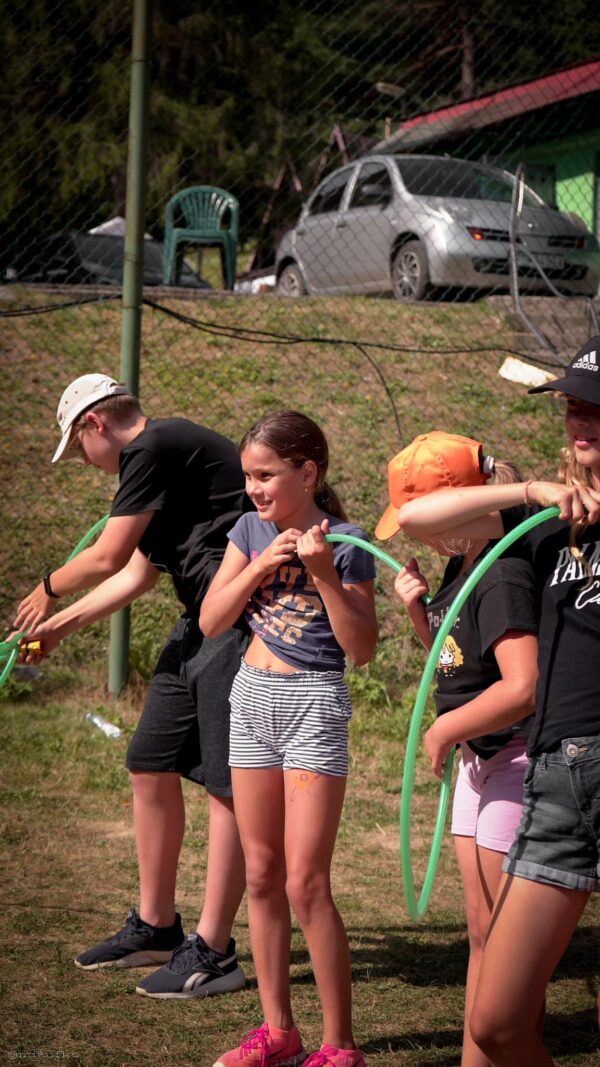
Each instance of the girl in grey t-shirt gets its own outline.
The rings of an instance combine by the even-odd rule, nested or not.
[[[254,634],[231,693],[230,759],[235,806],[246,862],[251,940],[263,1010],[263,1024],[217,1061],[222,1067],[230,1067],[259,1049],[265,1059],[294,1065],[304,1062],[305,1052],[291,1013],[289,976],[290,904],[305,934],[324,1011],[323,1043],[317,1062],[335,1067],[364,1067],[363,1055],[355,1046],[352,1033],[350,964],[347,937],[330,892],[330,866],[344,796],[348,764],[348,722],[351,710],[343,675],[345,655],[360,666],[372,657],[377,639],[372,558],[355,547],[330,545],[324,538],[330,529],[363,533],[347,524],[339,501],[325,481],[328,460],[327,443],[319,426],[298,412],[278,412],[261,419],[242,439],[241,456],[247,491],[257,509],[233,527],[227,552],[202,606],[200,624],[206,636],[216,636],[245,614]]]

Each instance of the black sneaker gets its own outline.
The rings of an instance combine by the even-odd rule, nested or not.
[[[131,909],[127,917],[125,926],[114,935],[78,956],[73,962],[80,968],[90,970],[112,966],[123,967],[139,967],[150,966],[167,961],[174,950],[181,944],[185,937],[181,922],[180,914],[176,914],[175,923],[169,927],[155,927],[141,920],[136,910]]]
[[[143,980],[136,988],[136,992],[142,995],[163,999],[187,999],[237,991],[245,986],[245,976],[238,963],[235,948],[235,941],[231,938],[226,953],[219,953],[209,947],[200,935],[194,933],[187,936],[186,941],[174,951],[169,962],[154,973]]]

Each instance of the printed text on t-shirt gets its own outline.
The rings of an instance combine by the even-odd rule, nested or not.
[[[251,613],[252,620],[261,628],[257,632],[263,632],[279,638],[288,644],[295,644],[302,636],[302,629],[323,610],[322,601],[312,580],[300,567],[284,564],[278,569],[275,579],[270,588],[259,587],[256,591],[253,598],[255,606]],[[277,586],[286,586],[288,591],[281,595],[278,591]],[[305,583],[301,584],[303,573],[306,577]]]

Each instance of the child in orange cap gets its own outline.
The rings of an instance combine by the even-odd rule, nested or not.
[[[453,805],[452,832],[464,889],[470,949],[466,994],[462,1067],[489,1067],[489,1062],[470,1037],[469,1018],[494,899],[501,876],[502,864],[514,838],[521,815],[524,777],[527,766],[525,721],[533,709],[536,677],[537,625],[531,565],[515,556],[503,557],[492,565],[462,609],[440,653],[437,668],[437,719],[425,736],[425,746],[435,774],[441,778],[444,762],[456,744],[461,744],[461,758]],[[491,478],[505,482],[521,480],[514,466],[484,456],[479,441],[435,431],[421,435],[389,462],[388,473],[390,503],[376,528],[376,536],[385,540],[399,531],[398,509],[408,501],[446,487],[481,485]],[[449,559],[440,588],[426,606],[423,598],[430,588],[413,557],[396,579],[395,588],[421,641],[429,649],[452,601],[478,561],[487,553],[491,542],[470,536],[465,528],[451,538],[432,535],[422,541]]]

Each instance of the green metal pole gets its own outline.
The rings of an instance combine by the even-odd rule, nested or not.
[[[130,93],[124,272],[123,279],[120,378],[127,383],[133,393],[139,396],[139,379],[142,309],[147,158],[150,94],[151,37],[153,0],[134,0]],[[126,685],[128,673],[130,618],[129,609],[124,609],[111,616],[108,687],[110,695],[117,696]]]

